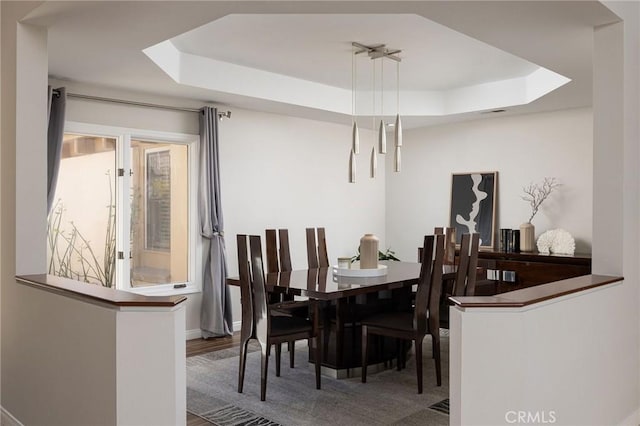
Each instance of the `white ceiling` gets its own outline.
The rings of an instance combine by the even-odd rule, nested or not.
[[[354,15],[322,14],[232,14],[171,39],[177,49],[183,52],[351,90],[352,40],[367,45],[386,44],[387,48],[400,49],[402,88],[408,90],[436,90],[449,89],[528,75],[539,67],[531,63],[415,14],[370,14]],[[395,85],[396,62],[385,60],[389,85]],[[370,59],[361,54],[357,65],[366,69],[365,76],[370,77]]]
[[[306,82],[335,89],[335,101],[343,103],[342,94],[351,91],[350,42],[385,43],[390,47],[402,49],[401,90],[431,93],[521,78],[542,67],[572,80],[547,95],[525,105],[509,107],[507,114],[533,112],[591,105],[592,27],[616,21],[617,17],[598,2],[583,1],[425,2],[361,1],[344,2],[330,1],[248,2],[243,1],[175,2],[45,2],[28,17],[27,22],[49,27],[49,70],[52,77],[116,88],[286,114],[348,123],[346,110],[305,101],[317,97],[300,91],[297,101],[262,95],[258,84],[249,77],[242,81],[228,81],[228,87],[212,85],[204,80],[206,76],[192,76],[192,71],[180,69],[181,79],[163,71],[143,51],[168,41],[178,53],[192,61],[207,59],[214,72],[224,65],[278,76],[282,84]],[[449,108],[444,115],[431,114],[428,108],[404,121],[406,127],[482,117],[478,111],[494,108],[489,103],[491,96],[483,95],[486,103],[477,105],[474,113]],[[394,66],[389,62],[384,70],[387,77],[394,76]],[[434,103],[432,99],[419,98],[414,103]],[[225,84],[228,74],[222,73],[218,80]],[[275,87],[284,93],[287,87]],[[188,84],[178,83],[183,78]]]

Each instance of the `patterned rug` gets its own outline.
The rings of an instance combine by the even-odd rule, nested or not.
[[[443,384],[440,388],[435,385],[435,370],[431,352],[431,341],[426,337],[423,348],[424,393],[418,396],[416,387],[415,362],[413,355],[407,362],[407,368],[399,372],[391,369],[368,375],[366,384],[360,383],[360,376],[339,380],[322,376],[322,390],[315,390],[315,379],[312,365],[307,362],[306,342],[298,342],[296,349],[296,369],[288,368],[288,354],[283,354],[281,377],[275,377],[274,355],[270,359],[266,401],[260,402],[260,355],[255,344],[248,355],[243,394],[237,393],[238,349],[230,349],[187,358],[187,411],[214,424],[223,426],[258,425],[290,425],[294,426],[317,425],[448,425],[448,337],[442,336],[441,341],[442,350]]]
[[[447,415],[449,415],[450,411],[449,402],[449,398],[446,399],[441,401],[437,403],[432,405],[428,408],[438,411]]]

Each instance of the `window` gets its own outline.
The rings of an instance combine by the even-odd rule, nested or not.
[[[170,251],[171,245],[171,161],[169,149],[165,149],[158,151],[150,149],[145,152],[145,166],[143,171],[145,176],[145,208],[146,212],[145,223],[146,232],[145,247],[147,250]]]
[[[200,247],[197,219],[195,184],[197,176],[197,136],[132,130],[67,122],[56,194],[56,202],[49,217],[48,248],[49,273],[105,286],[145,293],[160,293],[197,290],[196,273]]]

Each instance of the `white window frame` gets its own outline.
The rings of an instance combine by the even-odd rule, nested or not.
[[[188,210],[189,222],[189,236],[188,281],[142,287],[131,287],[130,276],[130,203],[124,201],[129,200],[130,190],[127,179],[116,179],[116,202],[117,206],[116,219],[116,251],[124,253],[124,259],[116,259],[116,289],[123,290],[145,295],[172,295],[197,293],[202,291],[202,263],[203,241],[199,231],[200,224],[198,215],[197,194],[199,162],[199,135],[149,130],[66,121],[64,132],[111,138],[117,139],[116,157],[116,176],[117,169],[124,168],[126,176],[131,168],[130,151],[131,140],[137,140],[162,143],[183,144],[188,147],[188,180],[189,202]],[[186,286],[176,288],[182,284]]]

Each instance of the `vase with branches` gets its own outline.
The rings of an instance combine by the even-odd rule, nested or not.
[[[520,197],[529,203],[531,210],[531,214],[527,222],[520,225],[520,250],[526,252],[533,251],[535,246],[535,227],[531,222],[539,210],[540,207],[545,200],[547,200],[551,193],[561,185],[555,177],[545,177],[541,183],[531,183],[523,188],[524,195]]]
[[[528,221],[530,223],[538,211],[543,202],[549,197],[554,190],[560,186],[560,183],[553,177],[545,177],[542,183],[536,184],[531,183],[527,186],[523,187],[523,191],[525,195],[521,197],[524,201],[529,202],[531,209],[531,215]]]

